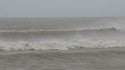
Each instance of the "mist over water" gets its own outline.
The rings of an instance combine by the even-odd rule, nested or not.
[[[63,50],[67,50],[72,48],[76,49],[85,48],[100,48],[119,47],[124,47],[125,45],[125,23],[125,19],[123,18],[1,18],[0,21],[0,49],[5,50],[47,50],[54,49]]]

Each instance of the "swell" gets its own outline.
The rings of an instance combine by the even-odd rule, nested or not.
[[[0,32],[0,42],[1,40],[4,41],[21,41],[19,40],[24,41],[41,41],[48,40],[46,41],[51,40],[77,40],[92,39],[117,39],[115,38],[120,39],[124,39],[125,41],[124,37],[125,33],[124,31],[120,31],[114,28],[104,28],[102,29],[94,29],[80,30],[64,31],[29,31],[23,32],[17,31],[19,32],[15,31],[17,32]]]
[[[0,32],[23,32],[21,33],[25,32],[29,32],[27,33],[32,32],[67,32],[80,31],[94,31],[98,30],[96,31],[101,30],[106,30],[111,31],[109,30],[113,31],[112,30],[116,31],[119,30],[119,31],[121,30],[114,27],[109,27],[107,28],[94,28],[84,29],[80,29],[66,30],[1,30]]]

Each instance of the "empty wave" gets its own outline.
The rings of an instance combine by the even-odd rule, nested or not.
[[[65,32],[78,31],[89,31],[102,30],[110,30],[108,31],[112,30],[117,31],[117,30],[121,31],[119,30],[123,31],[120,29],[118,29],[114,27],[111,27],[107,28],[95,28],[83,29],[78,29],[66,30],[0,30],[0,32]]]

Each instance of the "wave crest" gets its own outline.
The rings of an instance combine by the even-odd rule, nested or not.
[[[103,30],[115,30],[113,31],[121,30],[114,27],[109,27],[111,28],[96,28],[84,29],[80,29],[68,30],[1,30],[0,32],[64,32],[77,31],[90,31]]]
[[[125,47],[125,41],[121,41],[117,40],[113,41],[115,40],[110,41],[112,40],[85,40],[83,41],[49,41],[35,42],[28,42],[24,41],[16,42],[0,42],[0,49],[3,50],[50,50],[54,49],[59,50],[65,50],[74,49],[89,48],[103,48],[118,47]]]

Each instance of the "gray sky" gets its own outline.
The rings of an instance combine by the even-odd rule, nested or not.
[[[0,17],[110,17],[114,16],[116,17],[121,16],[121,17],[125,16],[125,0],[0,0]]]

